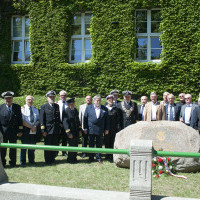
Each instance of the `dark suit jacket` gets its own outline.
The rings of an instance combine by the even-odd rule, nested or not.
[[[124,101],[125,107],[128,110],[130,110],[131,107],[133,107],[133,111],[131,113],[129,117],[126,117],[126,114],[122,107],[122,102],[120,103],[118,103],[118,108],[120,109],[121,115],[121,127],[124,128],[132,124],[136,123],[136,120],[138,120],[138,108],[136,103],[131,101],[130,102],[128,106]]]
[[[6,104],[2,104],[0,107],[0,131],[2,132],[3,136],[7,135],[17,137],[17,134],[23,130],[23,124],[22,119],[21,106],[18,105],[13,103],[12,106],[12,112],[10,117]]]
[[[180,118],[183,118],[185,122],[185,112],[186,104],[185,104],[183,105],[182,105],[180,114]],[[196,108],[194,107],[199,107],[195,104],[192,104],[191,113],[192,116],[193,110]],[[191,115],[190,117],[190,124],[191,122]]]
[[[182,107],[178,104],[174,103],[175,118],[174,122],[175,121],[179,121],[180,114],[181,108]],[[166,104],[165,107],[165,120],[168,120],[168,108],[169,104]]]
[[[63,113],[63,125],[65,130],[67,134],[68,135],[72,134],[73,136],[77,136],[79,135],[79,131],[83,130],[81,129],[81,125],[79,119],[78,112],[76,108],[73,109],[75,110],[71,110],[68,106]]]
[[[104,135],[103,134],[105,130],[109,130],[109,123],[108,110],[105,106],[101,105],[100,111],[100,115],[98,119],[97,119],[95,110],[94,105],[95,104],[90,104],[92,105],[87,106],[84,115],[84,129],[87,129],[89,132],[89,134],[102,135]]]
[[[138,105],[138,120],[141,121],[142,121],[142,115],[140,111],[141,111],[141,105]]]
[[[195,106],[195,110],[194,108],[191,118],[191,121],[190,126],[197,130],[200,130],[200,106],[196,107]]]
[[[50,106],[49,103],[45,103],[47,104],[42,105],[40,111],[40,117],[41,131],[42,133],[47,132],[47,134],[59,134],[60,130],[60,118],[59,105],[55,103],[54,102],[53,106]]]

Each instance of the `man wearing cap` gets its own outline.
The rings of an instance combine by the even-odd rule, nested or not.
[[[31,96],[27,96],[26,99],[26,103],[21,109],[22,113],[23,125],[24,125],[23,132],[21,139],[22,144],[36,144],[36,135],[37,127],[40,125],[39,120],[39,110],[33,106],[33,97]],[[29,163],[33,164],[35,163],[35,159],[34,150],[30,149],[28,149],[28,157]],[[20,160],[21,165],[25,165],[26,163],[26,149],[21,149]]]
[[[104,136],[105,149],[106,148],[113,148],[114,146],[114,144],[116,133],[120,131],[121,129],[120,116],[120,112],[119,108],[114,105],[113,100],[114,102],[114,97],[113,95],[109,95],[106,97],[107,103],[107,105],[106,106],[108,110],[108,114],[110,123],[109,133]],[[113,158],[112,154],[107,154],[106,157],[106,159],[112,160]]]
[[[94,147],[96,143],[96,146],[98,148],[102,148],[103,140],[103,134],[107,135],[109,132],[109,124],[110,126],[108,115],[108,110],[105,106],[101,105],[101,99],[100,95],[97,95],[93,97],[93,104],[90,105],[86,107],[85,113],[84,116],[84,134],[90,134],[88,135],[89,141],[89,147]],[[96,152],[96,156],[97,162],[102,163],[102,161],[101,154],[97,153]],[[89,162],[95,161],[94,160],[94,155],[95,154],[91,153],[89,155]]]
[[[81,136],[81,126],[78,115],[78,112],[74,105],[74,99],[76,98],[71,98],[67,100],[67,102],[68,106],[63,114],[63,125],[66,133],[65,134],[67,135],[68,139],[69,146],[73,146],[78,147],[79,137],[80,134]],[[68,156],[67,161],[68,162],[73,164],[77,162],[77,153],[75,152],[68,152]]]
[[[2,98],[4,98],[5,102],[5,104],[1,105],[0,108],[0,131],[2,132],[3,136],[3,142],[6,143],[10,142],[11,143],[16,143],[17,141],[17,136],[21,137],[22,135],[23,126],[22,119],[21,106],[18,105],[13,103],[13,99],[14,93],[10,91],[8,91],[1,94]],[[9,155],[10,159],[9,163],[11,167],[15,167],[16,165],[16,150],[15,148],[11,148],[10,151]],[[6,154],[6,148],[2,148],[1,151],[1,156],[3,165],[5,168],[6,162],[6,158],[5,160]]]
[[[146,96],[142,96],[141,99],[141,105],[138,106],[138,119],[139,121],[143,121],[144,119],[144,114],[145,106],[147,103],[148,97]]]
[[[150,95],[151,102],[147,103],[145,107],[144,116],[144,121],[150,121],[148,122],[152,121],[165,120],[165,111],[164,104],[159,104],[161,103],[157,102],[157,94],[154,92],[153,91]]]
[[[114,96],[113,103],[116,107],[117,105],[117,104],[121,102],[121,101],[118,100],[119,92],[118,90],[113,90],[110,92],[111,93],[109,94]],[[105,104],[105,107],[108,103],[107,101]]]
[[[60,119],[62,123],[63,119],[63,114],[67,107],[67,100],[66,102],[67,95],[66,91],[62,90],[62,92],[61,90],[59,94],[60,96],[59,95],[60,100],[56,103],[59,105],[60,115]],[[67,146],[67,139],[64,128],[62,126],[61,131],[58,137],[58,146],[60,142],[61,139],[62,145],[63,146]],[[62,151],[62,156],[67,156],[66,152]]]
[[[41,131],[43,135],[44,139],[44,144],[47,145],[57,145],[58,137],[58,135],[60,131],[60,113],[58,104],[55,103],[56,92],[54,91],[49,91],[46,95],[48,101],[49,102],[41,106],[40,113],[40,117]],[[44,156],[46,164],[51,164],[55,162],[55,158],[56,152],[52,151],[46,151],[45,149],[44,154]]]
[[[85,104],[80,105],[79,110],[79,118],[82,128],[83,131],[84,129],[83,121],[84,119],[84,114],[87,106],[92,104],[92,97],[90,96],[86,96],[85,99]],[[88,134],[84,134],[84,132],[82,132],[82,147],[87,147],[88,143]],[[84,158],[86,155],[84,152],[81,157]]]
[[[136,120],[138,120],[138,110],[137,105],[136,103],[131,101],[131,97],[132,93],[131,91],[123,91],[123,95],[124,101],[122,101],[122,102],[118,104],[118,108],[120,109],[121,113],[121,127],[124,128],[125,128],[130,125],[136,123]]]

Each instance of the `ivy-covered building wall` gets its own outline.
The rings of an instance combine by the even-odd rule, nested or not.
[[[200,4],[199,0],[113,0],[106,1],[100,0],[42,0],[38,1],[34,0],[2,0],[0,6],[0,92],[7,90],[14,90],[18,95],[33,94],[43,94],[47,91],[52,89],[58,91],[64,89],[68,92],[68,96],[81,96],[98,94],[107,95],[112,89],[129,90],[133,91],[134,98],[138,98],[142,95],[149,95],[151,91],[155,91],[161,96],[164,91],[169,91],[176,95],[180,92],[187,92],[197,97],[199,92],[200,76]],[[136,58],[139,47],[138,48],[136,10],[151,10],[155,9],[160,9],[160,25],[159,29],[161,33],[159,36],[162,47],[159,63],[151,62],[139,62]],[[72,64],[70,61],[70,44],[73,33],[73,17],[78,13],[86,13],[88,12],[92,13],[90,28],[90,38],[92,46],[92,56],[89,62],[83,62]],[[30,21],[29,36],[29,40],[31,52],[31,61],[27,64],[12,64],[13,51],[12,32],[12,16],[28,16]],[[146,24],[140,20],[140,23]],[[145,52],[144,48],[141,52]]]

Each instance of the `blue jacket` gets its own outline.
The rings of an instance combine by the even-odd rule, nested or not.
[[[109,123],[108,110],[105,106],[101,105],[100,111],[100,115],[98,119],[97,120],[95,109],[93,104],[87,106],[84,114],[84,130],[87,129],[89,133],[89,134],[102,135],[104,135],[103,134],[105,130],[109,130]]]

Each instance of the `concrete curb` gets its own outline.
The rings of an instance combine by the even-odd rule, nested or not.
[[[0,185],[0,199],[3,200],[11,200],[15,199],[24,200],[129,200],[129,193],[127,192],[104,191],[100,190],[84,189],[75,188],[61,187],[56,186],[38,185],[34,184],[16,183],[6,183]],[[198,200],[196,199],[188,198],[170,197],[154,196],[153,194],[152,199],[153,200]]]

